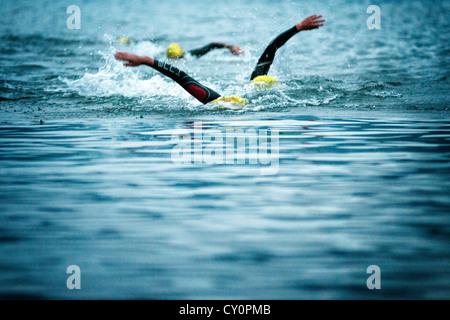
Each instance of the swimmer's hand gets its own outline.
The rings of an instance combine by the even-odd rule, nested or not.
[[[215,44],[219,45],[221,47],[226,48],[234,55],[244,55],[244,53],[242,49],[239,46],[221,42],[216,42]]]
[[[322,18],[322,15],[312,15],[296,25],[297,30],[299,31],[303,31],[316,29],[324,25],[325,20],[319,18]]]
[[[138,56],[134,54],[130,53],[122,52],[118,52],[115,54],[115,58],[119,60],[127,61],[127,63],[124,63],[124,66],[128,66],[135,67],[144,64],[152,66],[154,61],[152,58]]]
[[[232,54],[237,55],[244,55],[244,54],[243,50],[238,46],[234,45],[233,46],[229,46],[228,48]]]

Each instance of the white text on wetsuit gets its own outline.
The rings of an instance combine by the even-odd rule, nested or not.
[[[178,76],[181,76],[181,71],[173,67],[169,64],[164,63],[166,62],[158,61],[158,67],[159,67],[172,73]]]

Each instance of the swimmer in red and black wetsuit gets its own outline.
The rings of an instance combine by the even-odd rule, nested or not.
[[[227,43],[217,42],[213,42],[203,47],[196,49],[191,50],[186,53],[184,53],[180,46],[175,43],[170,44],[166,52],[168,59],[176,59],[183,58],[187,54],[198,58],[202,56],[215,49],[219,49],[224,48],[228,49],[232,54],[237,55],[243,55],[244,53],[240,47],[235,45],[231,45]]]
[[[221,101],[240,103],[245,105],[246,101],[240,97],[224,97],[208,87],[202,85],[184,72],[176,68],[165,62],[158,61],[150,57],[138,56],[130,53],[118,52],[115,55],[116,59],[127,61],[124,65],[133,67],[143,65],[147,65],[153,68],[172,79],[182,86],[189,93],[198,100],[204,104]],[[316,29],[324,25],[325,20],[322,20],[322,15],[314,15],[307,18],[293,27],[281,34],[273,40],[265,50],[259,60],[250,78],[251,81],[258,81],[258,77],[263,81],[273,82],[275,79],[267,77],[270,67],[274,60],[276,51],[280,48],[291,38],[296,34],[301,31],[311,30]]]

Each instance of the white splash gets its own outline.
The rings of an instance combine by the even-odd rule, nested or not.
[[[87,73],[79,79],[75,80],[62,79],[71,90],[76,91],[79,95],[89,97],[100,97],[121,96],[131,98],[135,97],[140,98],[144,97],[165,96],[187,98],[191,96],[174,82],[159,75],[147,75],[138,68],[132,68],[123,66],[123,62],[119,61],[114,58],[115,48],[111,48],[110,52],[106,53],[99,51],[105,61],[105,65],[99,69],[97,73]],[[146,51],[145,46],[139,50]]]

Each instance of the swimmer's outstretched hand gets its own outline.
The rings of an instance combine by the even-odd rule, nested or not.
[[[152,58],[138,56],[134,54],[125,52],[118,52],[115,54],[115,58],[119,60],[127,61],[127,63],[124,63],[124,66],[128,66],[135,67],[144,64],[152,66],[154,61]]]
[[[322,15],[312,15],[296,25],[297,30],[299,31],[303,31],[316,29],[323,26],[325,21],[325,20],[319,18],[322,18]]]
[[[228,47],[231,53],[235,55],[244,55],[244,51],[238,46],[236,45],[232,45],[234,46]]]

